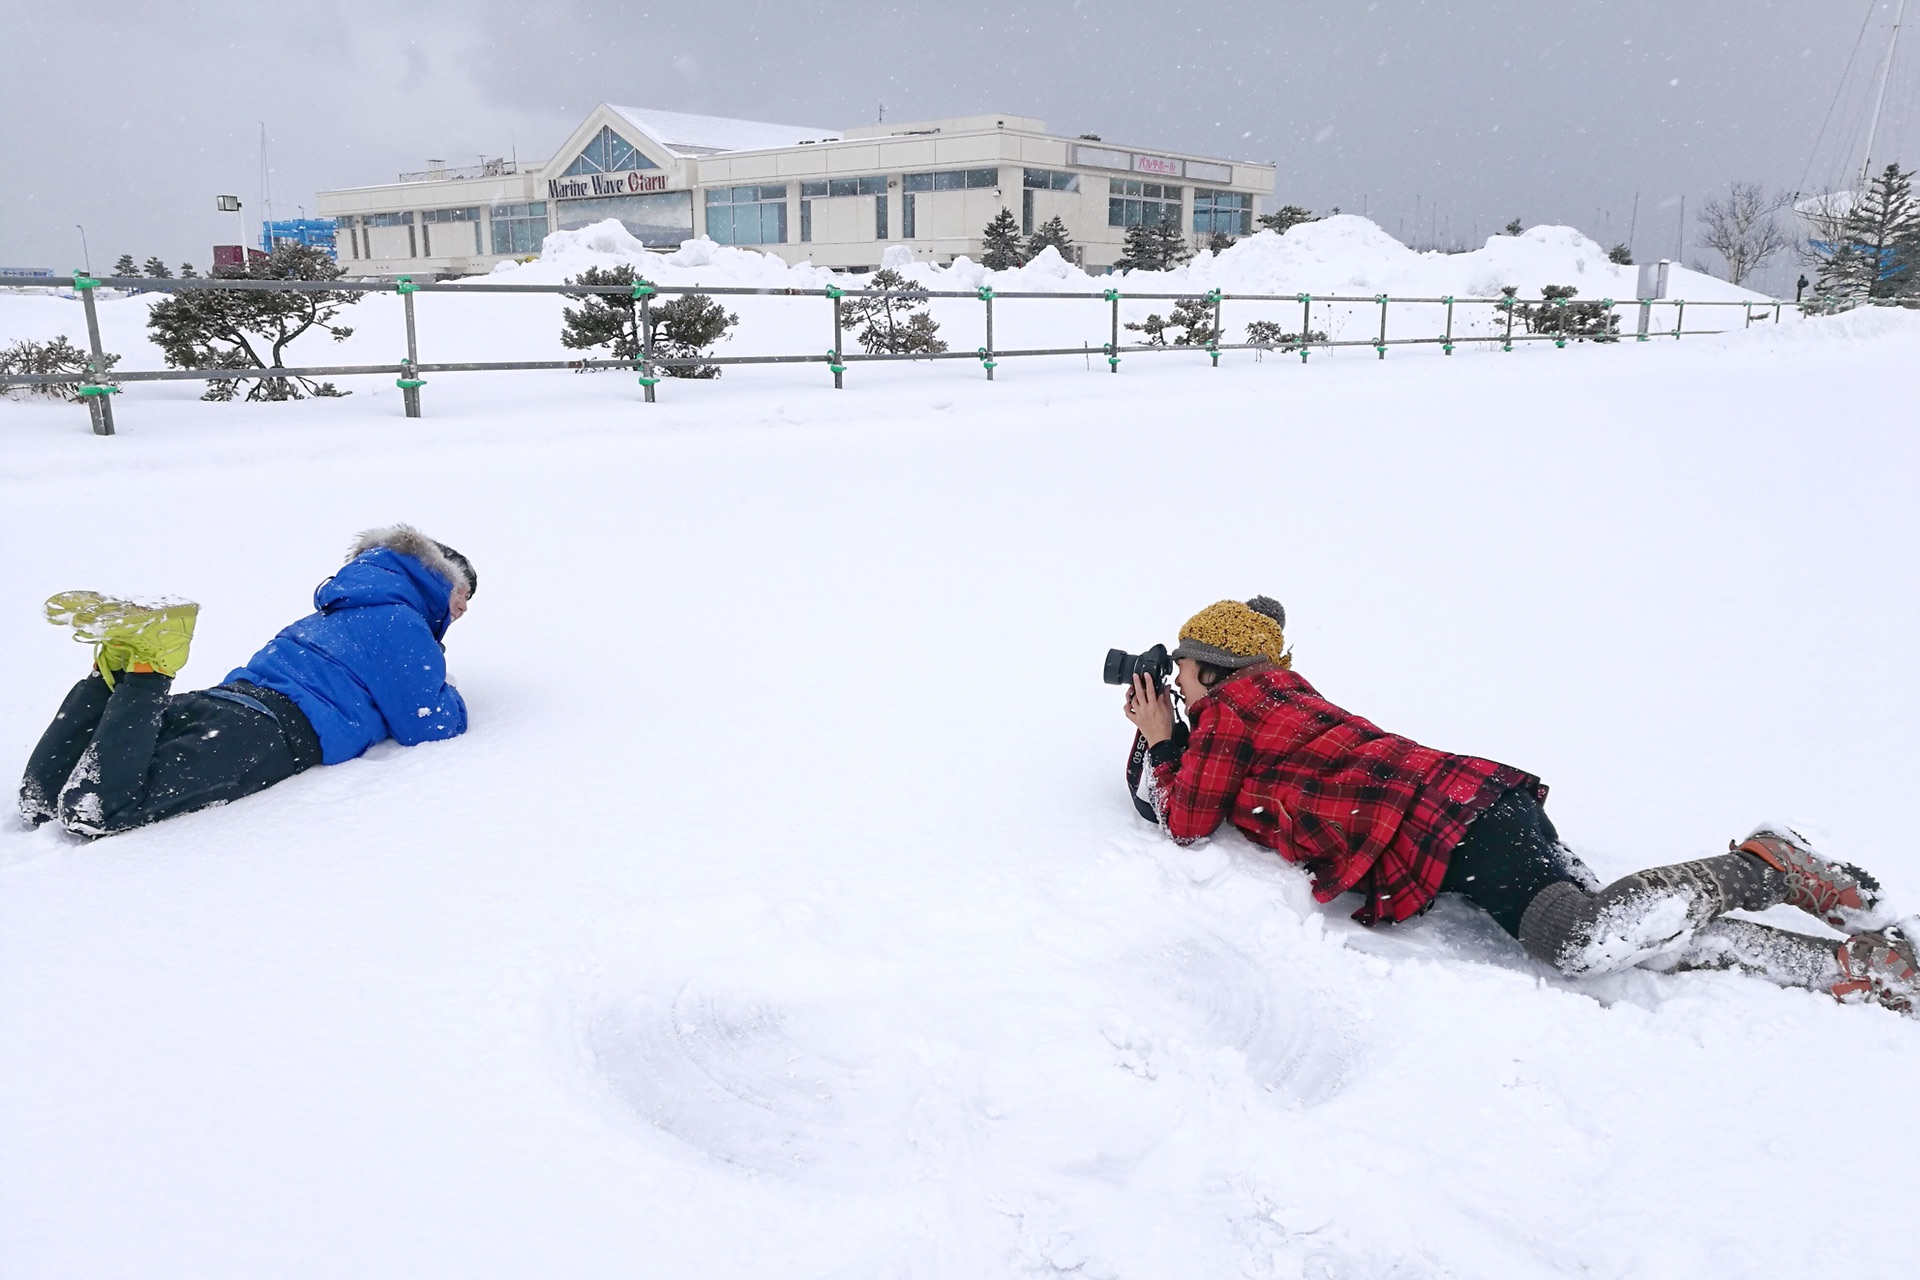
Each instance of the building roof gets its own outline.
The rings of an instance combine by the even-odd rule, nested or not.
[[[842,136],[839,130],[732,119],[609,104],[610,108],[672,152],[684,156],[701,156],[725,152],[768,149],[793,146],[805,142],[838,141]]]

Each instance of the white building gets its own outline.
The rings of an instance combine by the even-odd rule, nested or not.
[[[318,193],[319,213],[337,220],[338,261],[353,275],[470,273],[537,252],[545,234],[615,217],[647,245],[669,248],[698,235],[832,268],[874,268],[887,245],[905,244],[930,262],[982,256],[984,227],[1004,206],[1027,234],[1057,215],[1086,267],[1097,270],[1119,258],[1127,227],[1171,217],[1197,243],[1216,230],[1238,235],[1251,231],[1257,197],[1274,191],[1274,167],[1048,134],[1038,118],[992,115],[834,131],[601,104],[545,164],[493,161],[468,169],[429,168],[393,183]]]

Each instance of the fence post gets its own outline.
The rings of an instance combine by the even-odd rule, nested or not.
[[[1442,342],[1443,354],[1448,356],[1452,354],[1454,345],[1452,339],[1454,300],[1453,296],[1447,296],[1442,299],[1446,307],[1446,316]]]
[[[1676,325],[1674,335],[1677,341],[1681,338],[1683,329],[1685,300],[1676,300]]]
[[[1302,328],[1299,335],[1301,360],[1303,364],[1307,362],[1309,356],[1311,295],[1307,293],[1297,295],[1303,306]]]
[[[407,352],[403,363],[406,367],[397,384],[402,390],[405,416],[409,418],[422,417],[419,389],[425,383],[417,377],[418,362],[416,324],[413,295],[419,287],[408,274],[396,279],[396,288],[403,298]]]
[[[1207,349],[1212,361],[1212,367],[1217,368],[1220,356],[1219,343],[1224,335],[1221,318],[1222,306],[1222,291],[1216,288],[1209,292],[1213,307],[1212,329],[1213,333]]]
[[[1780,322],[1781,303],[1776,300],[1773,305],[1773,321],[1776,325]]]
[[[1564,349],[1566,345],[1568,324],[1567,302],[1565,298],[1556,298],[1555,303],[1555,308],[1558,313],[1556,331],[1558,335],[1555,341],[1556,349]]]
[[[1505,330],[1503,345],[1503,351],[1512,352],[1512,338],[1514,315],[1516,307],[1516,300],[1510,297],[1504,299],[1501,304],[1506,313]]]
[[[1105,291],[1105,297],[1111,305],[1111,337],[1106,349],[1110,372],[1117,374],[1120,359],[1118,350],[1120,326],[1119,310],[1120,294],[1117,289],[1110,288]]]
[[[88,405],[94,435],[109,436],[116,434],[109,395],[118,390],[104,384],[106,369],[94,296],[99,281],[77,270],[73,274],[74,287],[83,300],[90,346],[90,357],[88,367],[89,381],[80,386],[79,393]]]
[[[978,287],[978,295],[985,304],[985,338],[986,344],[979,352],[988,381],[993,381],[996,363],[993,357],[994,344],[993,331],[993,313],[994,293],[990,286],[983,286]]]
[[[1387,351],[1386,344],[1388,309],[1388,298],[1386,294],[1378,295],[1376,299],[1381,309],[1379,331],[1375,346],[1379,359],[1384,360]]]
[[[1650,340],[1651,306],[1651,301],[1646,299],[1640,299],[1639,306],[1636,341],[1643,342]]]
[[[640,280],[633,283],[631,296],[640,304],[638,316],[641,341],[641,369],[639,381],[643,388],[645,403],[655,403],[657,378],[654,373],[652,365],[654,338],[650,306],[655,289],[648,281]]]
[[[845,291],[830,285],[826,289],[826,296],[830,299],[832,307],[833,337],[832,346],[828,353],[828,362],[832,373],[834,389],[843,389],[843,376],[845,369],[839,354],[842,347],[842,313],[841,300]]]

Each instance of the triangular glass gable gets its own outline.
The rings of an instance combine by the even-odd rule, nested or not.
[[[576,159],[564,172],[565,177],[599,173],[611,173],[658,168],[656,164],[609,127],[603,127],[599,134],[586,146]]]

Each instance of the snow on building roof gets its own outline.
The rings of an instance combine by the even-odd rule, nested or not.
[[[836,130],[725,118],[608,104],[612,110],[678,155],[696,156],[727,152],[787,147],[806,142],[838,141],[842,134]]]

